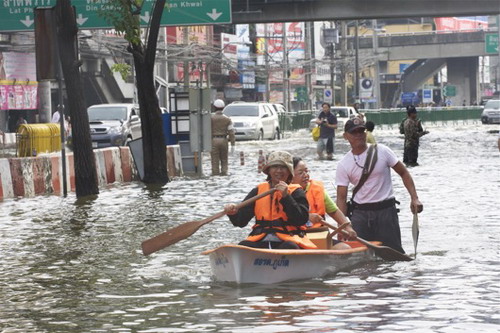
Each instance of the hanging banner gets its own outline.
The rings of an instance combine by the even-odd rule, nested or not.
[[[35,57],[34,53],[6,52],[0,52],[0,110],[28,110],[37,108],[37,87],[36,74]]]

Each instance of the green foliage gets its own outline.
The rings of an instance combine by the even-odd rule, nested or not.
[[[125,40],[129,42],[132,45],[141,45],[140,16],[141,11],[144,0],[110,0],[106,10],[99,11],[99,15],[105,19],[108,23],[112,24],[117,32],[124,35]]]
[[[125,63],[117,63],[111,66],[111,71],[114,72],[118,72],[121,76],[124,81],[128,80],[127,79],[131,74],[131,66]]]

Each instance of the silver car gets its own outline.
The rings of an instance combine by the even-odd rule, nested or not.
[[[101,148],[113,146],[122,146],[126,145],[128,141],[134,140],[142,137],[141,124],[139,116],[139,109],[136,104],[105,104],[93,105],[87,109],[89,120],[92,143],[93,148]]]
[[[489,100],[485,105],[481,116],[481,120],[483,124],[487,124],[500,123],[500,100]]]

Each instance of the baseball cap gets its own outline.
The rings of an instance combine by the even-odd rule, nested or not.
[[[366,129],[364,121],[357,117],[352,118],[354,119],[349,119],[346,123],[344,127],[344,131],[350,133],[359,128]]]

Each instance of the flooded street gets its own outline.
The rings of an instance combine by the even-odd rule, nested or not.
[[[78,202],[72,193],[68,198],[49,196],[0,201],[0,332],[377,332],[498,332],[500,328],[500,156],[497,145],[498,134],[488,133],[499,126],[460,124],[427,126],[430,133],[421,139],[419,166],[411,169],[424,210],[419,216],[420,234],[417,259],[411,262],[377,262],[325,278],[268,285],[237,285],[212,281],[209,260],[200,252],[227,243],[236,243],[248,235],[249,229],[234,228],[226,218],[211,222],[187,239],[147,257],[142,256],[140,242],[179,224],[208,217],[222,210],[224,203],[240,201],[265,175],[257,173],[258,151],[286,150],[305,159],[312,172],[311,177],[323,181],[330,194],[335,197],[334,181],[337,162],[348,149],[347,142],[337,135],[335,161],[316,160],[315,144],[307,131],[292,132],[282,141],[237,142],[235,155],[230,157],[230,177],[210,177],[209,155],[204,156],[204,177],[200,179],[179,178],[160,189],[147,189],[141,182],[104,188],[94,201]],[[409,198],[400,178],[393,172],[396,197],[401,203],[400,221],[404,248],[408,254],[413,255]],[[402,160],[403,140],[395,128],[375,128],[374,135],[378,142],[389,145]],[[239,151],[245,151],[245,166],[240,166]]]

